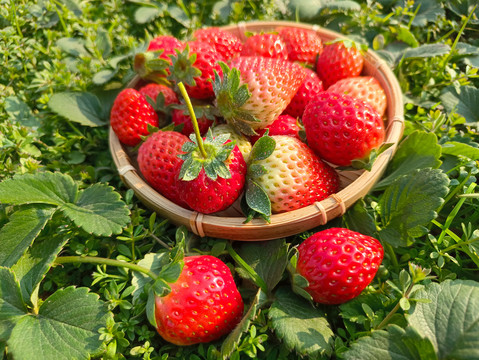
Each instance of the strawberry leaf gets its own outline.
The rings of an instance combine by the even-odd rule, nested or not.
[[[0,342],[4,342],[7,341],[16,321],[23,317],[27,311],[27,307],[23,300],[20,288],[20,285],[15,276],[13,270],[4,267],[0,267]]]
[[[253,180],[248,178],[245,194],[245,198],[247,206],[253,211],[260,214],[269,220],[269,218],[271,215],[271,202],[267,194],[262,187]]]
[[[478,125],[479,121],[479,89],[472,86],[462,86],[459,92],[453,85],[444,89],[440,97],[444,106],[449,113],[454,112],[464,117],[467,123]]]
[[[159,57],[164,50],[157,51],[149,51],[142,53],[135,54],[133,66],[134,70],[141,78],[159,83],[168,83],[166,79],[167,74],[167,69],[169,65],[168,60]]]
[[[333,333],[323,312],[316,308],[309,302],[299,297],[286,287],[282,287],[277,290],[275,294],[275,300],[269,309],[268,316],[271,320],[273,329],[278,336],[290,350],[294,350],[302,356],[318,357],[331,355],[333,342]]]
[[[146,254],[144,258],[138,262],[138,265],[148,269],[157,274],[161,271],[161,269],[169,264],[170,258],[168,253],[164,252],[165,253],[152,253]],[[153,284],[152,278],[145,274],[140,272],[133,272],[132,277],[132,286],[134,287],[133,296],[133,304],[137,304],[141,300],[140,296],[144,293],[145,286]]]
[[[266,133],[256,141],[252,148],[250,155],[249,162],[253,163],[255,161],[263,160],[269,157],[274,151],[276,146],[276,142],[273,137],[270,136]]]

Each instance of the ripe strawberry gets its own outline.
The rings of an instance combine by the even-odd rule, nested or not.
[[[373,149],[377,148],[384,142],[385,134],[383,120],[376,110],[368,103],[348,96],[324,91],[308,104],[304,112],[302,119],[305,128],[306,136],[309,146],[323,159],[337,165],[348,166],[355,160],[366,160]]]
[[[164,59],[170,61],[169,55],[176,55],[175,49],[182,50],[184,47],[184,43],[178,39],[172,36],[168,35],[160,35],[151,40],[148,46],[147,51],[156,51],[163,50],[159,57]]]
[[[234,128],[227,124],[219,124],[211,128],[213,136],[217,136],[226,134],[229,135],[229,139],[236,142],[236,144],[241,152],[246,162],[249,157],[251,151],[252,145],[250,141],[243,135],[237,132],[236,132]]]
[[[278,34],[268,33],[262,33],[253,35],[247,38],[243,45],[241,56],[261,56],[271,58],[277,58],[285,60],[289,59],[288,58],[288,52],[286,46],[284,42]]]
[[[385,93],[378,80],[371,76],[359,76],[339,80],[328,88],[327,91],[336,93],[349,95],[355,98],[363,100],[371,104],[378,112],[383,117],[387,105],[387,101]]]
[[[264,159],[257,160],[252,162],[256,167],[262,166],[263,170],[258,177],[253,174],[253,179],[266,193],[271,203],[272,213],[280,213],[301,208],[322,200],[339,190],[339,177],[335,170],[316,156],[308,146],[297,138],[283,135],[270,136],[276,143],[274,150],[271,155]]]
[[[284,42],[288,53],[288,59],[291,61],[297,61],[314,65],[318,55],[323,51],[323,44],[321,38],[313,31],[298,28],[286,27],[278,29],[279,35]]]
[[[180,133],[171,131],[159,131],[150,135],[139,147],[137,159],[140,171],[142,175],[149,184],[161,194],[178,205],[188,209],[187,204],[180,199],[180,195],[176,184],[179,176],[180,168],[183,162],[177,155],[184,154],[181,150],[184,143],[188,142],[188,138],[184,135]]]
[[[285,135],[294,137],[301,140],[299,133],[301,129],[297,119],[289,115],[280,115],[272,124],[265,128],[257,131],[258,135],[249,137],[252,144],[254,144],[268,129],[268,135],[272,136],[275,135]]]
[[[244,308],[244,304],[230,271],[226,264],[219,259],[209,255],[184,257],[184,266],[178,280],[170,285],[171,291],[168,295],[161,297],[157,296],[155,300],[155,316],[158,333],[167,341],[177,345],[189,345],[210,342],[215,340],[230,332],[241,320]]]
[[[246,135],[256,135],[254,129],[261,129],[271,124],[283,111],[291,101],[306,76],[304,68],[295,63],[279,59],[260,57],[238,57],[231,60],[231,71],[225,64],[221,64],[224,75],[222,79],[216,74],[213,86],[216,97],[216,105],[218,110],[228,123]]]
[[[110,122],[111,126],[121,143],[131,146],[135,146],[141,142],[141,136],[148,135],[148,124],[158,128],[158,116],[153,108],[142,94],[133,88],[126,88],[119,93],[113,104],[110,115]]]
[[[194,132],[194,131],[190,116],[187,108],[184,105],[180,107],[173,109],[172,114],[172,122],[177,126],[183,124],[183,127],[181,131],[184,135],[188,136]],[[208,109],[203,106],[194,106],[194,110],[197,117],[198,124],[200,133],[205,134],[210,126],[214,123],[215,119],[214,115]]]
[[[216,27],[211,27],[209,28],[199,29],[194,32],[193,36],[197,41],[204,42],[208,43],[214,46],[216,50],[224,59],[224,60],[228,60],[239,55],[241,51],[243,45],[240,39],[236,36],[231,33]]]
[[[284,113],[296,118],[302,117],[304,110],[306,106],[319,92],[323,91],[323,85],[317,74],[313,71],[305,67],[306,77],[293,98],[287,107],[284,111]]]
[[[138,91],[144,96],[148,99],[148,96],[155,104],[159,94],[162,93],[164,101],[162,105],[167,106],[173,104],[178,104],[179,102],[178,98],[176,94],[173,89],[165,85],[161,84],[154,83],[150,83],[141,87]]]
[[[341,79],[355,76],[359,76],[363,68],[364,62],[364,58],[360,50],[352,41],[344,40],[326,44],[326,45],[318,59],[316,66],[316,70],[320,78],[323,82],[325,89],[336,82]]]
[[[331,228],[314,234],[299,245],[298,250],[297,272],[308,280],[309,284],[305,289],[312,297],[315,302],[323,304],[341,304],[358,296],[372,281],[382,261],[384,253],[382,245],[376,239],[345,228]]]

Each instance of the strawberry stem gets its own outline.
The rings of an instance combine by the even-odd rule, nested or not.
[[[199,128],[197,119],[195,115],[193,107],[184,85],[181,81],[177,85],[184,99],[190,114],[191,119],[198,146],[201,154],[203,158],[207,158],[208,156],[206,151],[204,147],[203,141]]]

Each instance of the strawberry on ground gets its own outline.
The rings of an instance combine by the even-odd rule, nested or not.
[[[289,59],[288,58],[288,51],[285,43],[282,39],[278,34],[268,33],[263,33],[259,34],[255,34],[247,38],[242,47],[241,56],[261,56],[271,58],[277,58],[285,60]]]
[[[362,71],[364,63],[364,58],[361,51],[355,43],[349,40],[340,40],[325,45],[323,50],[316,63],[316,70],[326,89],[337,81],[341,79],[360,75]]]
[[[228,123],[240,132],[250,136],[256,134],[254,130],[264,128],[269,125],[282,113],[296,93],[306,75],[303,67],[295,63],[280,59],[260,57],[237,57],[230,62],[231,69],[222,62],[223,78],[216,74],[213,86],[216,97],[215,102],[218,110]]]
[[[193,36],[197,41],[204,42],[208,43],[214,46],[217,52],[223,57],[225,61],[237,56],[239,56],[243,45],[241,41],[238,37],[233,34],[229,32],[216,27],[210,27],[208,28],[199,29],[194,32]]]
[[[275,135],[285,135],[294,137],[301,140],[300,134],[301,128],[299,124],[298,119],[289,115],[280,115],[272,124],[265,128],[257,131],[258,135],[249,137],[252,144],[254,144],[268,129],[268,135],[272,136]]]
[[[312,70],[308,68],[305,68],[306,76],[303,82],[299,88],[295,95],[287,107],[284,111],[284,113],[296,118],[302,117],[304,110],[306,106],[319,92],[323,91],[323,85],[317,74]]]
[[[339,177],[335,170],[319,158],[305,143],[294,137],[282,135],[271,136],[275,143],[274,151],[268,157],[251,161],[254,166],[263,170],[259,173],[249,172],[250,179],[265,191],[271,203],[271,213],[280,213],[301,208],[322,200],[339,190]],[[261,145],[259,139],[252,151],[253,153],[257,145]]]
[[[372,281],[383,259],[384,251],[380,242],[376,239],[345,228],[332,228],[315,233],[298,246],[297,272],[308,280],[309,285],[305,289],[312,297],[315,302],[323,304],[341,304],[358,296]]]
[[[121,91],[114,100],[110,115],[110,123],[113,130],[121,143],[130,146],[137,146],[141,141],[141,136],[145,136],[149,134],[148,125],[158,128],[158,116],[153,107],[140,92],[132,88],[128,88]]]
[[[313,31],[305,29],[289,27],[283,27],[278,30],[279,35],[284,42],[286,46],[289,61],[297,61],[314,65],[318,55],[323,51],[323,44],[321,38]]]
[[[354,160],[367,160],[373,149],[379,148],[384,141],[385,135],[383,120],[377,111],[367,102],[353,98],[349,96],[323,91],[307,105],[302,118],[308,144],[321,158],[334,164],[342,166],[350,166]]]
[[[209,255],[184,257],[184,266],[178,280],[170,285],[172,291],[164,297],[156,296],[155,315],[158,333],[167,341],[177,345],[189,345],[213,341],[228,333],[238,324],[242,317],[244,308],[244,304],[230,271],[226,264],[219,259]]]
[[[342,94],[349,95],[355,98],[363,100],[371,104],[378,112],[382,116],[384,115],[387,105],[387,101],[385,93],[378,80],[371,76],[359,76],[355,77],[352,77],[339,80],[328,88],[327,91]]]
[[[139,147],[137,159],[140,172],[146,181],[156,190],[161,194],[176,204],[185,208],[188,208],[187,204],[181,200],[177,185],[180,169],[183,162],[177,155],[183,154],[181,149],[184,144],[190,140],[184,135],[178,132],[170,131],[159,131],[150,135]]]

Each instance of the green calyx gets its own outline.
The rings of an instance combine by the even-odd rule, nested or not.
[[[164,50],[160,50],[158,51],[148,51],[143,53],[139,53],[135,55],[133,67],[135,72],[143,79],[152,81],[158,83],[168,85],[169,83],[166,78],[167,74],[167,69],[170,63],[165,59],[159,57]]]
[[[213,85],[213,89],[216,97],[215,104],[219,112],[231,126],[232,126],[239,132],[249,136],[257,134],[249,123],[260,121],[256,117],[248,112],[241,109],[241,108],[251,96],[248,86],[240,83],[240,71],[235,68],[230,69],[225,63],[220,62],[222,73],[222,77],[214,70],[215,78]]]
[[[171,55],[170,56],[172,63],[169,68],[170,73],[168,76],[168,80],[171,80],[177,84],[181,82],[190,86],[195,86],[196,84],[194,78],[201,76],[202,72],[197,68],[193,65],[196,61],[197,56],[196,52],[190,55],[190,50],[188,44],[182,52],[175,48],[176,54],[175,56]]]
[[[226,164],[228,158],[236,143],[235,141],[227,142],[229,138],[229,134],[225,134],[214,137],[210,128],[208,131],[205,140],[201,136],[196,116],[191,102],[183,83],[179,82],[178,87],[185,101],[187,107],[189,111],[194,130],[194,133],[190,135],[191,142],[187,142],[183,145],[182,150],[185,154],[179,155],[184,161],[180,170],[179,178],[185,181],[190,181],[196,179],[203,168],[207,176],[212,180],[216,180],[218,176],[225,179],[231,178],[231,174]]]

